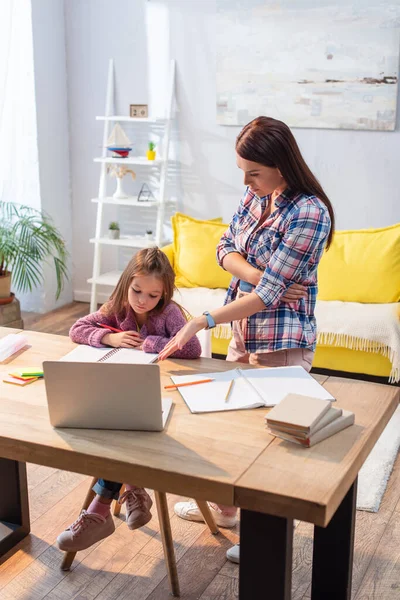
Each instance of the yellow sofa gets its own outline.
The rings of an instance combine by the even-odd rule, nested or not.
[[[325,310],[329,301],[368,303],[396,303],[400,301],[400,223],[388,228],[336,232],[332,246],[322,259],[319,269],[319,300],[324,300]],[[197,315],[222,305],[229,282],[229,275],[216,264],[215,251],[217,243],[227,226],[218,220],[202,221],[177,213],[172,219],[174,235],[173,243],[163,248],[175,271],[178,290],[175,297],[191,314]],[[385,377],[389,377],[392,365],[388,358],[379,352],[356,350],[338,345],[318,343],[313,364],[316,368]],[[212,344],[212,354],[226,355],[231,335],[229,324],[213,329]]]

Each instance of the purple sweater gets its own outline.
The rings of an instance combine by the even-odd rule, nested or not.
[[[100,311],[88,315],[78,320],[71,328],[69,334],[72,341],[81,344],[85,344],[96,347],[106,347],[102,342],[103,337],[111,332],[97,326],[97,322],[105,324],[124,331],[138,331],[133,311],[130,307],[126,315],[119,317],[115,315],[107,317]],[[159,353],[185,324],[186,320],[178,306],[172,301],[161,314],[149,316],[147,322],[141,327],[140,334],[144,340],[143,350],[148,353]],[[181,350],[177,350],[171,357],[176,358],[194,359],[200,357],[201,351],[201,344],[195,335]]]

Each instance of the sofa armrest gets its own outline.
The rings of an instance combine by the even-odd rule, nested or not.
[[[173,245],[172,243],[162,247],[161,249],[166,255],[173,269],[174,269],[174,252]]]

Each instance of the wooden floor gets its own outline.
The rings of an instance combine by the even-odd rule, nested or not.
[[[98,545],[78,554],[72,571],[68,573],[60,571],[61,554],[55,545],[56,535],[76,518],[90,481],[84,476],[35,465],[28,465],[32,533],[0,565],[0,600],[165,600],[170,599],[156,515],[146,527],[135,532],[129,531],[123,521],[123,514],[116,521],[116,533]],[[353,600],[400,600],[400,459],[398,458],[380,509],[377,514],[358,511],[357,518],[353,584]],[[223,530],[219,536],[212,536],[204,525],[181,520],[173,514],[173,505],[178,497],[170,495],[169,502],[172,528],[183,600],[232,600],[238,597],[238,568],[225,560],[225,551],[238,537],[236,530]],[[299,523],[295,531],[293,585],[293,600],[310,600],[310,577],[312,542],[312,526],[306,523]],[[24,314],[25,329],[65,334],[76,319],[88,312],[88,304],[74,303],[43,316]],[[268,581],[267,576],[265,588],[255,600],[275,600],[268,595]]]

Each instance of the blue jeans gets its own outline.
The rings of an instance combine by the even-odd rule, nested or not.
[[[104,498],[118,500],[120,491],[122,484],[120,483],[108,481],[102,479],[98,479],[98,480],[92,489],[94,492]]]

